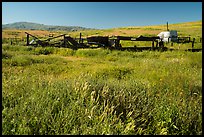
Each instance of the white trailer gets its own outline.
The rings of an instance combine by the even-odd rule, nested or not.
[[[158,37],[159,35],[160,39],[162,39],[163,42],[177,42],[178,40],[178,36],[177,31],[173,30],[169,31],[166,31],[162,32],[157,35]]]

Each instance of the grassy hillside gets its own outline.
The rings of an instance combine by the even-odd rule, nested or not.
[[[87,30],[91,28],[80,27],[78,26],[61,26],[47,25],[35,23],[27,22],[15,22],[17,23],[6,24],[2,24],[2,29],[11,29],[26,30],[24,29],[33,30],[40,30],[55,31],[63,30],[66,31],[74,31]]]
[[[136,135],[202,135],[202,52],[168,51],[164,52],[154,51],[135,52],[107,50],[103,49],[87,49],[73,50],[65,48],[44,47],[31,47],[23,46],[25,42],[21,42],[11,45],[9,41],[4,41],[2,45],[2,135],[9,135],[27,134],[32,135],[63,135],[72,134],[76,135],[93,134]],[[138,34],[139,29],[141,33],[148,34],[148,32],[164,31],[157,26],[148,26],[139,28],[135,27],[119,28],[107,30],[81,32],[85,35],[105,35],[115,33],[126,33],[130,32]],[[170,29],[177,25],[174,29],[178,28],[181,34],[196,36],[201,36],[201,27],[202,22],[189,23],[170,25]],[[25,35],[23,31],[15,30],[3,30],[3,39],[11,38],[15,35],[21,39]],[[49,35],[50,31],[31,31],[29,32],[40,36]],[[190,28],[197,31],[187,33]],[[69,33],[74,37],[78,35],[77,33]],[[58,34],[67,32],[54,32]],[[199,27],[195,27],[197,23]],[[178,26],[185,26],[179,28]]]
[[[158,34],[162,31],[166,31],[166,24],[163,25],[153,26],[152,26],[132,27],[115,28],[111,29],[99,30],[82,31],[82,34],[83,32],[84,36],[89,35],[103,35],[110,36],[115,35],[132,36],[136,36],[140,35],[147,36],[154,36]],[[188,35],[195,37],[202,36],[202,21],[198,21],[196,22],[192,22],[173,24],[169,24],[169,29],[172,30],[176,30],[178,31],[178,35],[183,36],[190,36]],[[76,32],[70,33],[75,36],[79,35],[78,32]]]
[[[19,38],[26,37],[25,33],[24,32],[26,31],[37,36],[41,37],[45,37],[49,35],[49,33],[52,33],[57,35],[60,34],[67,34],[74,37],[79,37],[79,33],[81,32],[83,37],[98,35],[107,36],[117,35],[128,36],[137,36],[139,35],[148,36],[150,35],[155,36],[161,32],[162,31],[166,31],[166,24],[164,25],[152,26],[132,27],[117,28],[100,30],[82,30],[77,32],[61,31],[51,31],[43,30],[45,31],[39,30],[26,30],[28,29],[22,30],[18,30],[14,29],[12,30],[3,30],[2,35],[3,38],[10,38],[15,37]],[[189,35],[193,37],[202,37],[202,21],[198,21],[196,22],[191,22],[175,24],[169,24],[169,29],[172,30],[177,30],[179,36],[189,36]]]

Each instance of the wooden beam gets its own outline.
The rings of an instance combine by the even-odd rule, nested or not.
[[[193,37],[192,46],[192,50],[194,47],[195,37],[194,39]]]
[[[82,34],[80,33],[79,43],[81,43],[81,40]]]
[[[38,38],[37,37],[26,32],[25,31],[26,34],[31,36],[37,39],[40,39]]]
[[[61,35],[50,38],[49,38],[44,41],[50,41],[48,40],[54,39],[60,37],[65,36],[65,34],[61,34]]]
[[[27,34],[27,47],[29,44],[29,34]]]

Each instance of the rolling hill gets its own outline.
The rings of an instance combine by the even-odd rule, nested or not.
[[[89,30],[94,28],[88,28],[77,26],[62,26],[46,25],[37,23],[25,22],[15,22],[17,23],[3,24],[2,25],[2,29],[13,29],[26,30],[24,29],[31,30],[40,30],[55,31],[74,31]]]
[[[131,36],[136,37],[140,35],[147,36],[155,36],[161,32],[166,30],[166,24],[162,24],[164,25],[141,26],[132,26],[116,28],[106,29],[87,29],[87,28],[76,31],[68,31],[71,29],[63,30],[51,29],[46,30],[42,30],[42,28],[39,30],[40,27],[35,27],[39,29],[34,30],[28,29],[30,27],[25,28],[26,27],[25,25],[23,29],[12,28],[14,29],[3,29],[2,34],[2,38],[12,38],[16,37],[17,38],[21,38],[26,37],[25,32],[24,34],[25,31],[34,35],[38,37],[45,37],[51,33],[55,35],[56,36],[62,34],[67,34],[71,36],[72,37],[79,37],[79,33],[82,33],[82,37],[93,36],[114,36],[118,35],[125,36]],[[202,37],[202,21],[195,21],[193,22],[186,22],[174,24],[169,24],[169,29],[172,30],[176,30],[178,31],[178,35],[181,36],[186,37],[184,36],[189,36],[197,38],[198,37]],[[37,24],[42,26],[46,26],[47,25]],[[2,29],[3,27],[5,28],[5,25],[2,25]],[[21,27],[19,26],[19,28],[23,28]]]

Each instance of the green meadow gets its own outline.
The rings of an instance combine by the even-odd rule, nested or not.
[[[137,52],[110,50],[101,48],[95,49],[82,49],[74,50],[66,48],[44,47],[37,47],[25,46],[23,31],[19,33],[9,33],[13,30],[4,30],[2,38],[2,135],[67,135],[71,134],[76,135],[82,135],[86,134],[91,135],[160,135],[202,135],[202,51],[198,52],[183,51],[186,47],[190,48],[191,44],[175,44],[171,47],[179,50],[167,51],[149,51]],[[137,35],[137,30],[146,34],[155,32],[155,35],[164,30],[164,26],[131,27],[102,30],[87,31],[83,32],[84,36],[95,34],[99,35],[116,34],[116,30],[119,35]],[[184,36],[189,35],[196,38],[202,37],[202,21],[196,22],[171,25],[171,27]],[[10,41],[12,38],[13,34],[20,39],[11,45]],[[194,46],[202,49],[202,43],[197,41]],[[76,32],[72,32],[71,36],[77,36]],[[124,46],[129,46],[133,43],[128,44],[124,42]],[[136,44],[145,44],[141,42]],[[188,34],[189,27],[191,29]],[[55,32],[58,34],[63,32]]]

